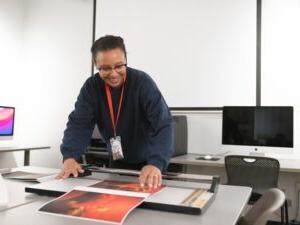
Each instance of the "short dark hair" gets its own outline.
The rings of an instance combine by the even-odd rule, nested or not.
[[[95,58],[97,53],[103,51],[111,50],[114,49],[119,48],[124,52],[126,60],[127,58],[126,50],[123,38],[119,36],[110,35],[106,35],[102,37],[101,37],[94,42],[91,48],[91,52],[94,60]]]

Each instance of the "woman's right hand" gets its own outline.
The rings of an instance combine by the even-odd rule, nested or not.
[[[64,161],[62,170],[61,171],[56,177],[56,179],[64,179],[68,178],[71,174],[75,177],[78,177],[78,173],[83,173],[84,171],[81,167],[79,163],[74,159],[73,158],[69,158]]]

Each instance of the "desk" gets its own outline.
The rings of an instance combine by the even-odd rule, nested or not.
[[[296,217],[299,212],[297,211],[299,203],[298,200],[298,193],[300,190],[300,158],[293,158],[292,159],[293,155],[282,155],[277,157],[270,155],[266,155],[269,157],[273,157],[278,159],[280,163],[280,171],[279,176],[278,185],[280,189],[284,190],[288,199],[290,208],[289,209],[289,214],[292,219]],[[170,161],[171,163],[176,164],[184,165],[184,171],[188,173],[199,173],[211,175],[219,175],[221,178],[221,180],[224,184],[226,181],[226,175],[224,163],[224,156],[220,156],[220,160],[216,161],[204,160],[197,160],[195,159],[201,155],[198,154],[188,154],[174,157]]]
[[[247,203],[251,193],[251,188],[234,186],[220,185],[219,190],[214,201],[203,215],[189,215],[165,212],[158,211],[154,210],[140,209],[139,208],[130,213],[124,223],[126,225],[152,225],[164,225],[168,224],[175,225],[189,224],[194,225],[214,225],[218,224],[227,225],[234,225],[237,221],[242,211]],[[103,223],[80,220],[37,213],[36,210],[52,198],[46,197],[36,196],[34,200],[25,204],[8,209],[0,213],[0,224],[19,225],[19,224],[26,225],[40,225],[38,224],[49,225],[98,225]]]
[[[4,179],[6,187],[8,193],[9,202],[7,206],[0,209],[0,212],[8,210],[15,207],[33,202],[39,199],[41,197],[40,196],[24,192],[25,188],[25,187],[31,183],[14,180]],[[52,173],[57,173],[61,170],[57,169],[47,168],[35,167],[29,166],[31,167],[21,167],[12,169],[12,171],[16,171],[35,172],[43,173],[47,174]],[[1,221],[0,220],[0,225],[2,225]]]
[[[196,158],[200,156],[199,154],[185,154],[187,155],[176,156],[178,157],[173,157],[170,161],[171,163],[178,164],[189,165],[202,166],[215,167],[219,167],[224,168],[224,156],[220,156],[220,159],[216,161],[204,160],[197,160]],[[300,173],[300,159],[298,158],[284,158],[284,156],[281,157],[283,158],[279,157],[280,158],[274,157],[278,159],[280,163],[280,172],[296,173]],[[266,156],[268,157],[272,157],[273,156]]]
[[[24,151],[24,166],[28,166],[30,163],[30,151],[35,150],[41,150],[50,149],[50,146],[42,146],[34,147],[30,146],[32,147],[0,147],[0,153],[8,152],[23,151]]]

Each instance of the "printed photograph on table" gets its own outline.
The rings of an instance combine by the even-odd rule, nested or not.
[[[81,219],[92,220],[100,222],[112,223],[117,224],[122,224],[128,214],[135,208],[142,203],[145,197],[139,196],[120,195],[116,194],[105,193],[101,193],[97,191],[93,192],[90,191],[78,190],[79,188],[77,190],[73,190],[56,199],[51,201],[47,203],[38,210],[38,212],[56,215],[59,216],[71,217]],[[89,188],[92,189],[97,189],[95,188]]]
[[[91,187],[103,188],[110,189],[118,190],[129,191],[145,193],[150,193],[152,194],[157,192],[161,190],[161,189],[165,187],[163,185],[155,189],[154,188],[150,188],[147,186],[141,187],[139,183],[133,182],[116,181],[108,180],[104,180],[100,182],[90,186]]]

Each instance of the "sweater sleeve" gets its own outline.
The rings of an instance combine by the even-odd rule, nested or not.
[[[151,152],[149,157],[146,163],[153,165],[157,167],[161,170],[166,170],[170,159],[174,151],[174,131],[172,118],[170,112],[166,103],[164,99],[159,90],[154,82],[151,78],[147,76],[147,78],[144,82],[142,86],[141,91],[140,100],[148,121],[150,125],[151,134],[150,141],[150,146]]]
[[[91,85],[88,79],[81,89],[79,95],[75,104],[75,109],[71,113],[68,118],[67,126],[64,132],[64,136],[60,147],[62,155],[64,160],[70,158],[79,159],[81,155],[85,152],[86,148],[89,144],[95,123],[95,116],[91,92]]]

